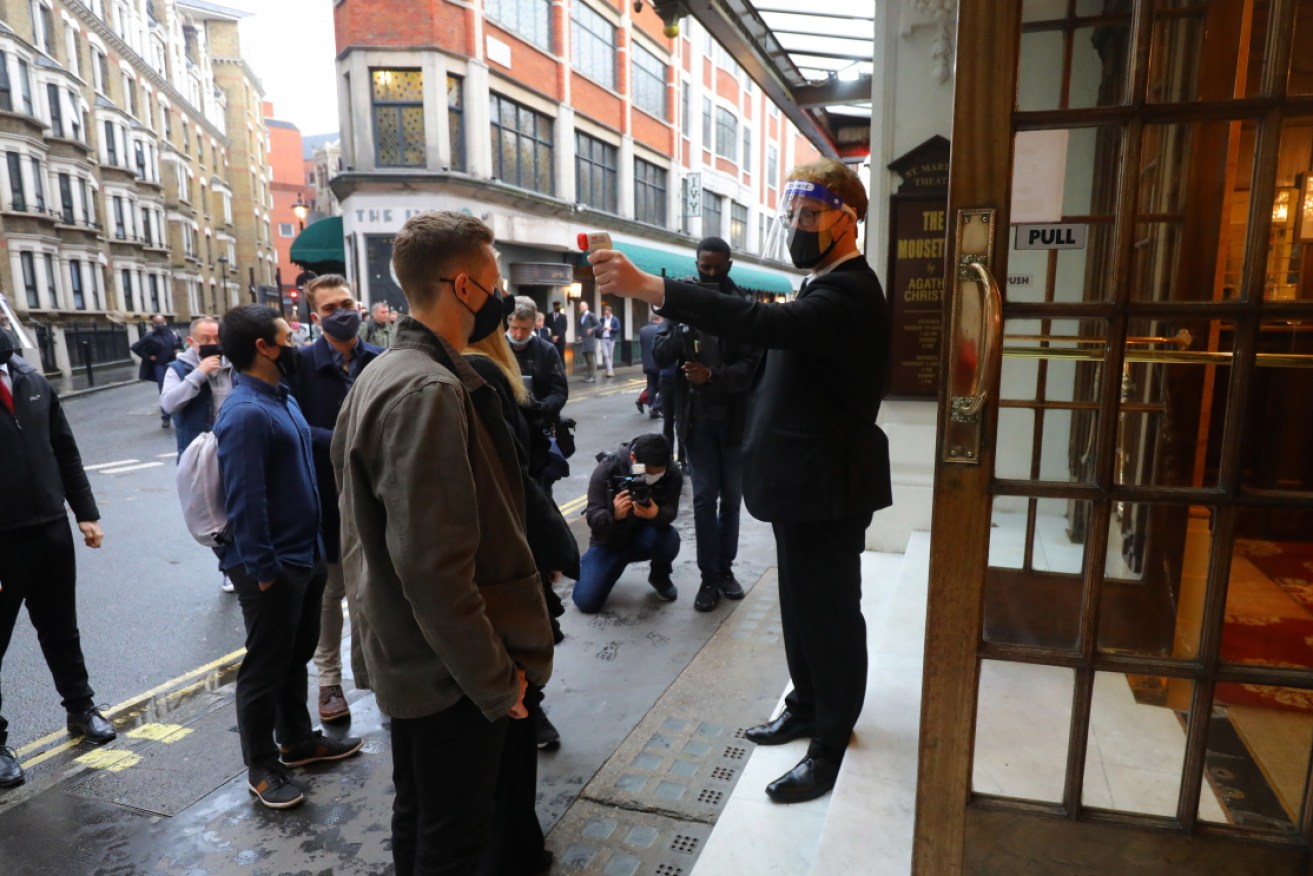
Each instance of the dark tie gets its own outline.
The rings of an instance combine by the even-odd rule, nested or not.
[[[801,296],[808,286],[810,281],[811,277],[806,277],[808,278],[804,278],[799,288],[798,295]]]
[[[0,377],[0,403],[12,416],[14,413],[14,405],[12,395],[4,380]]]

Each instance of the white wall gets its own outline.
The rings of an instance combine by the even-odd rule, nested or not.
[[[887,281],[888,215],[889,198],[901,182],[897,175],[884,169],[890,162],[937,134],[951,139],[953,80],[937,81],[932,48],[938,33],[933,27],[915,27],[903,34],[903,16],[916,16],[905,3],[881,0],[877,8],[874,54],[876,61],[872,124],[871,197],[867,250],[872,264],[882,281]],[[894,506],[876,514],[867,534],[867,547],[872,550],[903,551],[912,532],[930,529],[937,406],[933,400],[923,401],[885,401],[878,421],[890,438]]]

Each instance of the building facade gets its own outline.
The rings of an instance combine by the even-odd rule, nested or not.
[[[313,150],[311,156],[305,160],[305,168],[310,194],[310,214],[313,219],[342,215],[341,205],[334,194],[329,183],[332,178],[343,170],[340,140],[334,139]]]
[[[300,269],[291,262],[291,246],[298,233],[311,218],[300,218],[295,211],[299,204],[309,216],[314,199],[303,156],[303,142],[301,132],[294,124],[273,118],[273,107],[267,101],[264,105],[264,115],[269,134],[270,185],[272,198],[271,218],[275,253],[275,274],[286,308],[297,307],[298,296],[290,294],[297,288],[296,279]]]
[[[696,239],[713,234],[727,239],[735,253],[735,280],[762,294],[782,294],[796,288],[799,275],[788,266],[755,258],[787,168],[818,155],[724,51],[691,19],[686,34],[670,40],[650,6],[637,13],[618,0],[497,0],[465,6],[433,1],[401,7],[379,0],[346,0],[335,5],[343,170],[331,183],[342,206],[347,266],[364,298],[406,306],[390,269],[391,238],[408,216],[429,209],[467,210],[493,226],[503,258],[503,271],[517,294],[529,294],[545,309],[550,301],[588,299],[598,307],[589,272],[574,247],[579,230],[604,230],[642,266],[678,277],[692,274]],[[648,317],[642,303],[616,302],[628,339]]]
[[[243,300],[241,278],[271,284],[274,262],[268,227],[267,133],[256,101],[254,118],[247,110],[248,95],[259,95],[259,82],[241,60],[236,22],[246,14],[211,4],[161,0],[32,0],[6,4],[0,28],[0,172],[0,287],[38,339],[43,370],[66,373],[87,363],[126,361],[135,330],[155,312],[182,323],[198,312],[220,313]]]

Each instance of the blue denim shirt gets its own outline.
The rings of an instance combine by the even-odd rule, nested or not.
[[[313,568],[323,552],[320,540],[320,505],[312,457],[310,430],[298,405],[285,386],[273,386],[258,378],[241,375],[218,415],[214,426],[232,544],[227,546],[222,563],[225,571],[241,565],[259,582],[275,581],[285,564]]]

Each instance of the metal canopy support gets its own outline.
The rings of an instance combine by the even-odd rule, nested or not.
[[[867,103],[872,99],[872,90],[873,84],[871,76],[862,76],[852,80],[843,80],[835,79],[819,84],[801,86],[793,90],[794,99],[801,107],[829,106],[846,104]]]

